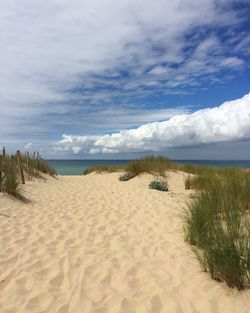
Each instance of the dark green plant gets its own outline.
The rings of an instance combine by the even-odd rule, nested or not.
[[[168,191],[169,188],[167,180],[154,180],[150,182],[149,187],[151,189],[153,189],[161,191]]]
[[[137,176],[135,173],[129,172],[127,172],[125,173],[119,177],[119,180],[122,181],[127,181]]]

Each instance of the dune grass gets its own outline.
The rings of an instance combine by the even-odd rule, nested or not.
[[[94,167],[86,169],[83,173],[83,175],[87,175],[91,173],[95,172],[99,174],[104,173],[108,173],[119,172],[124,170],[124,166],[120,165],[114,165],[110,164],[104,165],[106,164],[102,165],[101,165]]]
[[[126,166],[115,166],[109,165],[96,167],[85,171],[85,175],[92,172],[110,172],[125,171],[125,174],[120,176],[120,181],[126,181],[142,173],[148,173],[160,178],[165,179],[167,170],[177,170],[185,172],[189,174],[185,180],[185,189],[195,189],[195,196],[190,199],[185,210],[184,217],[184,224],[185,238],[191,245],[204,271],[208,271],[213,279],[226,282],[229,287],[233,287],[241,290],[250,286],[250,173],[246,171],[236,168],[219,168],[207,166],[198,166],[191,164],[184,164],[172,163],[168,158],[151,156],[129,162]],[[167,190],[168,186],[161,184],[159,179],[150,182],[149,188],[160,190]]]
[[[19,198],[21,197],[21,194],[20,181],[17,174],[16,170],[9,165],[4,165],[3,167],[4,177],[3,175],[2,185],[1,187],[2,191],[14,197]]]
[[[171,162],[168,158],[161,156],[146,156],[146,157],[136,160],[130,161],[126,167],[126,171],[129,172],[133,173],[137,175],[142,173],[157,174],[161,176],[165,176],[165,172],[173,167],[173,166]]]
[[[241,170],[233,169],[219,171],[214,177],[207,176],[207,183],[202,182],[201,190],[197,192],[197,196],[189,202],[184,214],[185,222],[185,233],[186,239],[191,245],[203,269],[210,272],[212,278],[217,280],[226,282],[229,287],[235,287],[239,290],[250,287],[250,213],[249,209],[250,199],[250,175]]]
[[[131,176],[131,178],[136,176],[142,173],[147,173],[155,175],[156,174],[161,176],[165,176],[165,172],[173,167],[172,163],[168,158],[160,156],[147,156],[138,160],[134,160],[130,161],[127,165],[102,165],[90,168],[85,170],[83,174],[89,174],[93,172],[102,173],[106,172],[109,173],[123,171],[125,171],[124,179]]]
[[[192,175],[194,176],[188,175],[185,179],[184,185],[185,183],[185,188],[186,190],[193,189],[200,190],[206,188],[207,185],[211,183],[212,180],[213,182],[213,176],[211,175]]]
[[[30,179],[33,177],[40,177],[44,174],[48,174],[54,177],[57,175],[55,169],[51,167],[47,161],[43,159],[38,154],[31,157],[27,154],[22,153],[20,156],[19,162],[18,164],[18,158],[17,154],[11,156],[7,153],[2,159],[2,178],[0,182],[1,186],[0,190],[12,196],[22,200],[26,199],[22,196],[22,192],[20,178],[20,171],[19,164],[21,167],[24,174],[25,180]]]

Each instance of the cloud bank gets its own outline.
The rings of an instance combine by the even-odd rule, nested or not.
[[[71,151],[77,154],[80,152],[94,154],[133,152],[160,151],[167,148],[178,147],[186,147],[221,142],[229,142],[246,140],[250,140],[250,93],[239,99],[226,102],[217,107],[200,110],[189,114],[181,114],[173,117],[166,121],[149,123],[143,125],[135,129],[126,130],[102,136],[74,136],[64,134],[62,140],[57,143],[56,150]]]

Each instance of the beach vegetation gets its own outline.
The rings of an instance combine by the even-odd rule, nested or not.
[[[124,171],[128,173],[134,177],[137,175],[144,173],[147,173],[155,175],[165,176],[166,171],[170,169],[174,168],[174,166],[168,158],[161,156],[147,156],[137,160],[133,160],[129,161],[127,165],[111,165],[113,164],[105,165],[101,165],[94,167],[86,169],[84,172],[85,175],[93,172],[100,173],[107,173]]]
[[[119,179],[121,181],[127,181],[135,177],[136,176],[137,176],[135,173],[131,172],[126,172],[120,176]]]
[[[159,179],[154,180],[150,182],[149,187],[150,189],[154,189],[160,191],[167,191],[169,190],[169,186],[167,180],[165,179],[160,178],[162,179],[157,178]]]
[[[87,175],[94,172],[100,174],[104,173],[108,173],[119,172],[124,170],[124,166],[122,165],[115,165],[109,164],[105,164],[103,165],[99,165],[94,167],[88,168],[83,172],[83,175]]]
[[[138,160],[133,160],[128,163],[126,167],[126,171],[129,172],[133,173],[137,175],[142,173],[146,173],[153,174],[153,175],[157,174],[161,176],[165,176],[166,171],[172,168],[173,166],[171,162],[168,158],[161,156],[147,156]]]
[[[19,198],[21,197],[21,194],[20,181],[18,177],[17,173],[15,169],[9,165],[4,165],[3,167],[3,171],[4,175],[3,176],[1,189],[3,192],[8,194],[14,197]]]
[[[48,174],[55,177],[57,174],[54,168],[50,166],[46,160],[42,159],[40,155],[34,153],[32,158],[28,153],[20,153],[18,150],[15,155],[11,155],[7,154],[4,149],[4,152],[1,156],[1,164],[0,173],[1,171],[0,180],[0,191],[4,191],[3,192],[20,199],[24,199],[21,194],[21,189],[20,185],[25,183],[25,180],[29,180],[33,177],[42,177],[42,174]]]
[[[184,226],[186,240],[190,243],[204,271],[208,271],[213,279],[226,282],[229,287],[234,287],[240,290],[245,288],[250,287],[250,205],[250,174],[239,169],[219,169],[214,177],[204,176],[195,197],[189,201],[185,210],[184,217],[185,221]]]

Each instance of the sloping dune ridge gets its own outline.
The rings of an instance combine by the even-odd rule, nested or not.
[[[211,280],[209,274],[201,272],[199,265],[188,244],[184,242],[183,236],[182,211],[190,192],[184,190],[184,174],[171,172],[168,175],[170,192],[161,192],[147,189],[152,177],[143,175],[126,182],[118,182],[119,173],[98,175],[58,177],[58,179],[48,178],[46,182],[40,181],[33,181],[24,186],[25,195],[32,201],[23,204],[0,194],[0,313],[7,313],[185,313],[250,313],[250,290],[241,292],[229,288],[224,284]]]

